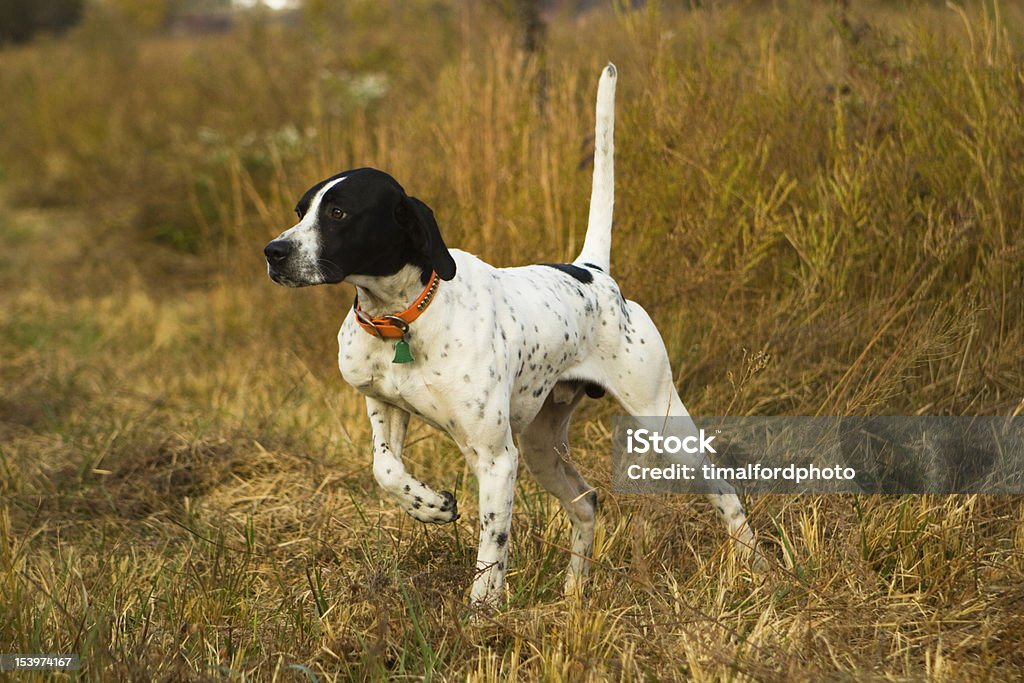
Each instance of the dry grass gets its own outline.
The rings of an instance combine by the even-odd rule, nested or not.
[[[1024,94],[1021,11],[992,4],[958,10],[932,4],[831,6],[795,0],[553,17],[544,56],[522,56],[499,16],[459,3],[349,3],[292,29],[248,23],[237,34],[205,39],[138,39],[109,17],[96,16],[70,40],[0,54],[0,88],[10,94],[1,113],[0,167],[8,199],[0,213],[7,250],[0,272],[0,652],[78,652],[88,680],[634,680],[1009,679],[1024,672],[1024,505],[1018,499],[982,497],[768,497],[746,502],[776,565],[763,577],[739,566],[707,505],[688,498],[608,494],[608,402],[590,402],[576,421],[574,459],[603,493],[594,572],[581,604],[564,603],[559,594],[568,537],[563,514],[526,475],[519,484],[508,608],[482,624],[471,623],[464,603],[475,547],[473,480],[452,442],[420,424],[411,430],[408,461],[419,477],[461,494],[463,519],[448,528],[421,527],[380,498],[369,468],[369,433],[360,400],[336,372],[334,329],[351,300],[344,287],[288,291],[266,282],[259,249],[290,221],[290,204],[314,180],[356,164],[384,167],[435,208],[448,242],[505,264],[572,259],[583,238],[589,182],[587,143],[596,73],[607,59],[620,68],[616,273],[626,293],[648,307],[667,340],[684,398],[696,414],[1010,414],[1022,410],[1024,331]]]

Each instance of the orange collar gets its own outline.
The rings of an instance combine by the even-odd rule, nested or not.
[[[376,317],[371,317],[360,308],[357,295],[353,305],[353,309],[358,323],[367,333],[383,339],[402,339],[407,334],[410,324],[417,319],[430,304],[433,299],[439,285],[440,279],[436,272],[432,272],[431,278],[418,297],[408,308],[398,313]]]

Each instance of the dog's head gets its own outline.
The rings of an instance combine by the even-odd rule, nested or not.
[[[264,251],[268,265],[268,276],[277,283],[293,287],[341,282],[351,275],[378,276],[392,275],[409,264],[421,267],[428,276],[432,269],[445,281],[455,276],[455,263],[443,241],[432,211],[423,202],[406,194],[400,184],[384,172],[369,168],[361,168],[338,174],[313,186],[305,193],[296,206],[299,222],[265,246]]]

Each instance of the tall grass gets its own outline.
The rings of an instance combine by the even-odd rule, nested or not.
[[[6,198],[0,212],[7,252],[0,269],[0,652],[80,652],[87,680],[336,680],[423,677],[441,680],[818,679],[825,676],[950,679],[1012,677],[1024,668],[1024,505],[1013,499],[978,497],[771,497],[746,501],[777,565],[764,577],[743,568],[700,500],[609,495],[607,402],[590,402],[576,421],[574,460],[603,493],[594,574],[579,605],[558,597],[569,537],[560,508],[525,475],[519,485],[508,609],[474,624],[464,604],[475,546],[473,480],[452,442],[420,424],[409,436],[410,469],[460,494],[464,519],[448,528],[423,528],[381,500],[371,477],[365,409],[336,372],[334,332],[351,300],[342,287],[287,291],[266,281],[260,248],[292,222],[291,207],[307,186],[341,169],[380,166],[433,207],[448,243],[502,265],[573,259],[582,242],[590,183],[589,140],[596,75],[607,60],[619,66],[614,271],[626,294],[648,308],[665,337],[686,405],[703,414],[1016,414],[1022,411],[1024,327],[1024,80],[1021,69],[1022,11],[1002,4],[822,3],[792,0],[553,14],[542,54],[523,54],[501,14],[470,3],[315,3],[300,26],[279,25],[253,16],[229,36],[141,38],[117,18],[94,11],[70,38],[0,53],[0,172]]]

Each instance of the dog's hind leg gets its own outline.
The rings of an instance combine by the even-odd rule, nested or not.
[[[597,496],[596,491],[588,485],[568,458],[568,429],[572,413],[584,394],[584,385],[580,383],[560,383],[552,390],[535,419],[519,436],[520,451],[529,470],[541,485],[558,499],[566,511],[572,526],[571,555],[565,581],[565,594],[575,594],[588,572],[593,541]]]
[[[408,473],[401,459],[401,455],[409,419],[409,414],[393,405],[368,397],[366,401],[373,435],[373,472],[377,483],[394,498],[406,512],[419,521],[438,524],[452,522],[458,519],[457,503],[452,493],[445,491],[437,492]]]
[[[675,388],[667,352],[656,326],[643,308],[635,302],[623,300],[619,324],[620,329],[614,343],[598,350],[596,355],[601,367],[593,375],[603,377],[602,384],[620,403],[629,414],[639,417],[685,417],[689,415]],[[719,482],[716,491],[707,496],[727,528],[741,556],[751,558],[755,566],[763,564],[757,549],[755,536],[748,522],[743,507],[732,486],[725,482]],[[698,466],[702,464],[702,456],[694,455],[688,464]]]

